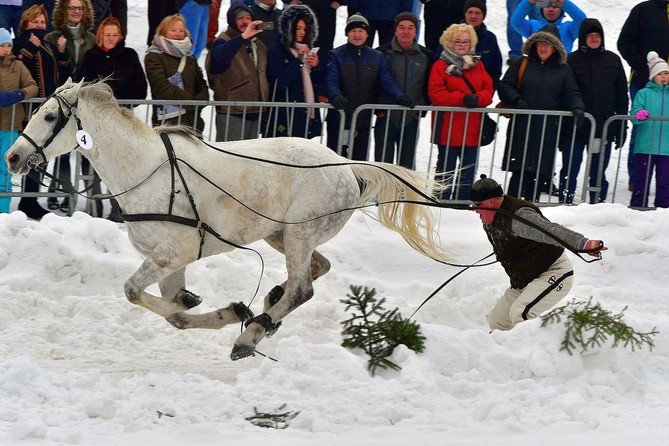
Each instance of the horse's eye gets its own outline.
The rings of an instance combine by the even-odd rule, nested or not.
[[[56,118],[55,116],[51,114],[47,114],[44,118],[46,122],[52,122],[56,120]]]

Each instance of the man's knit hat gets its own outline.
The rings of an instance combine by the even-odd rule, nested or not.
[[[500,185],[492,178],[487,178],[485,174],[481,174],[480,179],[473,183],[470,195],[470,200],[476,203],[482,202],[491,198],[499,197],[503,195],[503,191]]]
[[[418,27],[418,18],[413,13],[409,12],[401,12],[395,17],[394,22],[394,28],[396,29],[400,22],[405,21],[411,21],[417,29]]]
[[[4,44],[9,43],[10,45],[14,43],[13,42],[10,32],[6,29],[4,28],[0,28],[0,44]]]
[[[659,74],[664,71],[669,71],[669,65],[666,61],[659,57],[658,52],[652,51],[648,53],[647,57],[649,72],[649,80],[653,80],[655,76]]]
[[[351,30],[357,28],[362,28],[369,33],[369,24],[367,19],[360,14],[357,13],[350,16],[346,22],[345,33],[346,35]]]
[[[464,4],[464,6],[463,13],[467,13],[466,12],[469,8],[474,7],[480,9],[482,12],[485,19],[487,12],[486,0],[467,0]]]

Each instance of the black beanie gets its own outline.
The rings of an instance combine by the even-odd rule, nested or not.
[[[368,34],[370,30],[369,27],[369,23],[365,17],[357,13],[350,16],[346,22],[345,33],[347,35],[350,30],[357,28],[363,28]]]
[[[465,5],[464,3],[463,15],[469,8],[474,7],[479,9],[483,12],[484,19],[487,13],[487,9],[485,0],[466,0]]]
[[[492,178],[487,178],[485,174],[481,174],[480,179],[473,184],[470,194],[470,200],[477,203],[487,200],[491,198],[499,197],[503,195],[503,191],[500,185]]]
[[[397,27],[401,21],[411,21],[417,29],[418,27],[418,18],[413,13],[409,12],[401,12],[395,17],[394,22],[394,28],[396,29]]]

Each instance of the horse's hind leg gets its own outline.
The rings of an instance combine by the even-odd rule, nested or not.
[[[256,345],[263,339],[268,331],[275,329],[276,324],[282,320],[289,313],[312,297],[313,293],[311,266],[313,250],[301,250],[296,248],[286,255],[286,263],[288,274],[288,279],[285,285],[285,292],[281,299],[264,313],[249,320],[245,330],[236,340],[231,355],[231,359],[237,360],[254,354]]]
[[[311,273],[312,281],[315,280],[324,275],[329,271],[331,266],[329,260],[317,251],[314,249],[311,259]],[[285,281],[280,285],[276,285],[265,297],[263,311],[265,312],[274,305],[282,298],[287,282]],[[265,240],[268,244],[279,252],[285,255],[283,241],[283,237],[279,234],[266,238]]]

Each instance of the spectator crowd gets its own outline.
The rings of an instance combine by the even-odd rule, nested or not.
[[[669,0],[644,0],[630,10],[617,43],[619,52],[632,69],[629,89],[621,58],[606,46],[602,24],[571,0],[507,0],[507,56],[502,55],[496,34],[484,24],[489,11],[485,0],[233,0],[225,11],[220,0],[148,0],[148,49],[141,54],[125,45],[127,30],[127,0],[0,0],[0,149],[3,156],[22,129],[25,98],[49,96],[68,79],[107,82],[118,99],[139,99],[174,100],[231,102],[215,108],[216,141],[289,136],[309,138],[324,137],[328,147],[356,161],[373,159],[415,168],[415,152],[424,111],[414,110],[414,106],[456,107],[455,111],[434,110],[430,115],[432,143],[437,147],[436,175],[446,185],[441,200],[467,200],[476,176],[487,116],[479,110],[492,105],[496,93],[502,107],[520,110],[509,118],[501,169],[510,173],[507,195],[538,202],[542,193],[555,194],[560,203],[574,203],[579,172],[587,150],[593,153],[586,179],[594,191],[588,198],[591,203],[605,202],[609,191],[605,172],[613,148],[621,149],[627,141],[627,120],[618,120],[604,134],[604,124],[611,116],[629,114],[631,97],[634,116],[629,145],[629,186],[633,193],[632,206],[647,207],[651,178],[655,176],[655,207],[669,207],[668,131],[663,131],[669,70]],[[202,107],[163,104],[152,107],[152,125],[185,124],[197,132],[203,132]],[[18,208],[36,220],[52,210],[70,211],[70,201],[49,197],[46,211],[34,197],[22,197]],[[50,190],[72,187],[70,160],[66,154],[54,163],[59,180]],[[23,191],[36,192],[42,179],[34,173],[24,179]],[[10,191],[11,183],[4,162],[0,169],[0,192]],[[83,163],[93,194],[102,193],[89,164]],[[393,108],[366,109],[353,118],[358,106],[389,103]],[[102,203],[93,199],[87,211],[102,217]],[[9,197],[0,197],[0,212],[9,212]],[[109,219],[120,221],[118,205],[113,202]],[[337,24],[338,9],[347,8],[346,22]],[[345,33],[346,43],[334,47],[336,33]],[[292,107],[266,107],[268,102],[300,104]],[[228,27],[218,30],[219,18],[224,17]],[[238,102],[259,102],[258,106],[240,106]],[[323,116],[317,104],[329,104]],[[590,139],[592,121],[595,139]]]

